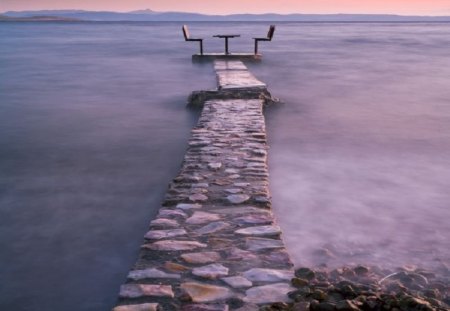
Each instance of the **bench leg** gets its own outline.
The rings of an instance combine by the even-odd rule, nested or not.
[[[258,52],[258,40],[255,40],[254,53],[256,56]]]
[[[199,41],[200,45],[200,55],[203,55],[203,41],[201,41],[203,40]]]

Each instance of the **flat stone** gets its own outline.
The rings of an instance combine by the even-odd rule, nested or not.
[[[235,239],[231,240],[232,239],[218,238],[210,238],[208,242],[208,245],[213,249],[219,250],[228,248],[235,244]]]
[[[251,197],[245,194],[234,194],[232,195],[227,196],[227,200],[232,203],[234,204],[238,204],[243,203],[249,200],[250,198]]]
[[[248,250],[252,251],[256,251],[270,249],[283,248],[284,246],[282,241],[280,240],[273,239],[257,238],[247,238],[246,241],[246,245]]]
[[[241,177],[241,175],[237,174],[231,174],[233,175],[229,175],[228,178],[233,179],[237,179]]]
[[[154,250],[165,251],[175,251],[190,250],[198,248],[203,248],[207,247],[207,245],[196,241],[188,241],[168,240],[162,240],[164,241],[160,241],[149,244],[145,244],[141,247]]]
[[[202,278],[215,279],[219,277],[226,276],[228,275],[228,273],[229,269],[221,264],[211,264],[206,266],[195,268],[192,271],[193,274],[197,276],[204,277]]]
[[[214,67],[215,71],[220,70],[245,70],[248,68],[240,61],[220,60],[216,60],[214,63]]]
[[[182,259],[189,263],[192,263],[201,264],[219,261],[221,258],[220,254],[216,252],[200,252],[196,253],[189,253],[183,254],[181,255]]]
[[[233,215],[233,214],[237,215],[244,214],[248,214],[252,213],[257,214],[264,214],[271,215],[270,211],[261,208],[249,206],[238,206],[240,207],[235,207],[219,209],[211,210],[209,211],[216,213]]]
[[[261,255],[263,256],[261,258],[265,261],[280,264],[282,264],[289,267],[293,265],[288,254],[285,250],[278,250],[271,252],[269,254]]]
[[[280,270],[260,268],[253,268],[243,273],[244,277],[253,282],[271,282],[290,281],[294,276],[294,272],[291,270]]]
[[[220,216],[219,216],[215,214],[204,212],[200,212],[196,211],[190,218],[189,217],[186,221],[187,224],[202,224],[208,222],[215,221],[220,219]]]
[[[157,303],[142,303],[144,304],[125,305],[115,307],[112,311],[158,311],[159,309],[159,304]]]
[[[260,236],[273,235],[277,235],[281,233],[281,229],[277,226],[273,226],[269,225],[270,226],[261,226],[249,227],[241,229],[235,231],[236,234],[240,234],[250,236]]]
[[[191,187],[192,188],[208,188],[209,186],[209,184],[207,183],[194,183],[196,184],[192,184]]]
[[[247,187],[251,184],[243,182],[241,183],[234,183],[233,185],[237,187]]]
[[[205,284],[190,282],[181,284],[181,289],[185,291],[189,296],[193,302],[198,302],[202,303],[207,302],[213,302],[221,300],[224,300],[233,296],[232,292],[228,288],[224,287],[216,286]]]
[[[177,273],[180,273],[185,272],[190,270],[191,269],[187,267],[180,264],[168,261],[164,263],[164,268],[169,271]]]
[[[228,168],[230,169],[226,169],[225,172],[225,173],[230,174],[236,174],[240,172],[238,171],[240,170],[236,169]]]
[[[173,298],[174,294],[170,285],[158,285],[136,284],[125,284],[121,286],[119,296],[123,298],[128,298],[151,297],[168,297]]]
[[[226,277],[221,279],[223,281],[233,288],[243,288],[250,287],[253,285],[251,281],[250,281],[244,277],[238,276],[234,276],[230,277]]]
[[[181,275],[177,274],[169,274],[155,268],[149,268],[151,269],[139,270],[133,270],[128,274],[128,278],[135,280],[137,280],[149,278],[162,278],[179,279]]]
[[[251,288],[246,291],[246,296],[244,299],[244,301],[252,303],[260,304],[278,302],[291,302],[287,295],[291,291],[296,290],[287,283],[277,283],[273,284],[255,287]]]
[[[189,196],[189,200],[194,201],[192,202],[201,201],[207,201],[208,199],[209,198],[205,195],[200,193],[197,193],[193,194]]]
[[[255,254],[249,251],[243,250],[235,247],[228,250],[227,251],[227,260],[238,261],[236,260],[241,260],[250,261],[255,259],[259,257]]]
[[[218,170],[222,167],[222,163],[218,162],[214,162],[216,163],[208,163],[208,168],[212,170]]]
[[[237,223],[240,224],[261,224],[270,223],[274,220],[273,219],[270,214],[263,214],[259,213],[257,214],[253,214],[239,217],[233,220]]]
[[[176,205],[176,208],[184,210],[197,209],[201,208],[202,206],[201,204],[193,203],[195,204],[184,203],[180,203]]]
[[[236,311],[259,311],[260,309],[258,305],[250,303],[246,303],[241,307],[240,308],[233,310]]]
[[[179,210],[161,209],[158,214],[158,217],[163,217],[176,216],[180,216],[186,218],[187,216],[187,214]]]
[[[195,231],[197,233],[201,235],[205,234],[209,234],[223,230],[231,226],[229,225],[231,224],[221,221],[217,222],[214,222],[207,225]]]
[[[226,189],[224,190],[228,193],[234,194],[237,194],[242,192],[242,189],[236,188],[232,188],[230,189]]]
[[[158,218],[158,219],[151,221],[150,226],[155,226],[172,227],[178,227],[179,225],[177,221],[172,219]]]
[[[183,229],[173,229],[169,230],[150,230],[150,231],[146,233],[144,237],[147,239],[160,239],[169,238],[173,237],[186,235],[188,233]]]
[[[183,305],[181,309],[181,311],[228,311],[229,309],[228,305],[224,304],[191,304],[187,305]]]

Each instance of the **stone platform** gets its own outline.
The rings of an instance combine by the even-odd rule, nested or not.
[[[151,222],[137,261],[120,291],[118,304],[113,311],[174,310],[223,310],[258,310],[261,305],[288,300],[286,293],[295,289],[290,286],[290,281],[293,276],[292,264],[280,237],[281,231],[276,224],[270,208],[271,204],[268,187],[267,144],[263,111],[263,100],[259,98],[210,99],[203,104],[203,111],[196,127],[192,130],[192,134],[180,173],[169,186],[165,200],[156,219]],[[218,78],[218,90],[231,84],[244,88],[265,88],[265,84],[256,79],[240,61],[215,61],[215,67]]]
[[[192,60],[195,61],[209,61],[218,59],[225,60],[242,60],[242,59],[250,61],[257,61],[261,60],[262,56],[261,54],[245,53],[233,53],[229,54],[219,53],[205,53],[203,54],[196,54],[192,55]]]

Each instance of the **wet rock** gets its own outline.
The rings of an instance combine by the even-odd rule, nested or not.
[[[234,219],[234,223],[235,222],[239,224],[262,224],[269,223],[273,221],[273,218],[268,214],[264,214],[258,213],[260,214],[253,214],[240,217]]]
[[[220,218],[221,217],[216,214],[215,214],[204,212],[194,212],[194,214],[189,218],[186,221],[187,224],[202,224],[208,222],[219,220]]]
[[[216,163],[210,163],[208,164],[208,168],[212,170],[218,170],[222,167],[222,163],[218,162],[214,162]]]
[[[333,303],[325,302],[320,302],[322,303],[314,304],[312,302],[310,309],[313,311],[335,311],[335,306]]]
[[[227,260],[236,261],[244,260],[249,261],[250,261],[257,258],[258,256],[255,254],[251,252],[247,251],[237,248],[234,247],[228,250],[227,251]]]
[[[112,311],[158,311],[160,310],[159,305],[158,303],[145,303],[141,304],[125,305],[115,307]]]
[[[399,305],[401,310],[416,311],[433,311],[433,309],[430,304],[426,301],[425,300],[414,297],[409,296],[405,296],[399,301]]]
[[[237,276],[234,276],[230,277],[222,278],[221,280],[228,284],[230,286],[234,288],[246,288],[252,286],[252,282],[245,278],[246,277]]]
[[[207,245],[196,241],[187,241],[167,240],[162,240],[164,241],[160,241],[149,244],[145,244],[141,247],[153,250],[168,251],[175,251],[190,250],[198,248],[203,248],[207,247]]]
[[[246,296],[244,299],[244,301],[257,304],[279,302],[289,302],[289,297],[288,299],[287,293],[295,289],[285,283],[277,283],[268,285],[253,287],[246,291]]]
[[[309,311],[310,309],[310,303],[308,302],[296,302],[298,303],[294,303],[292,307],[292,311]]]
[[[213,233],[226,229],[230,227],[230,223],[229,225],[228,223],[221,221],[217,222],[214,222],[207,225],[195,231],[196,233],[201,235],[205,234],[209,234]]]
[[[139,270],[133,270],[128,274],[128,278],[135,280],[137,280],[149,278],[162,278],[177,279],[181,278],[179,274],[169,274],[155,268],[149,268],[151,269]]]
[[[152,230],[146,233],[144,237],[147,239],[160,239],[169,238],[186,235],[188,233],[183,229],[173,229],[169,230]]]
[[[341,300],[343,301],[339,301],[336,305],[336,310],[339,311],[360,311],[360,308],[355,305],[352,301],[348,300]]]
[[[232,195],[227,196],[227,200],[231,203],[234,204],[238,204],[243,203],[249,200],[250,198],[251,197],[245,194],[234,194]]]
[[[360,266],[355,267],[354,270],[355,274],[359,276],[363,276],[368,274],[369,273],[369,269],[367,267],[363,266],[360,265]]]
[[[232,194],[237,194],[242,192],[242,189],[233,188],[231,189],[225,189],[226,192]]]
[[[215,279],[219,277],[227,276],[228,274],[229,269],[221,264],[211,264],[206,266],[195,268],[192,270],[192,274],[205,278],[211,279]]]
[[[207,263],[219,261],[221,257],[219,253],[215,252],[199,252],[197,253],[190,253],[182,254],[181,256],[186,262],[191,263],[198,263],[202,264]]]
[[[315,278],[315,272],[308,268],[304,267],[302,268],[298,268],[300,269],[295,270],[295,276],[301,278],[309,280],[311,280]]]
[[[189,268],[180,264],[168,261],[169,262],[165,262],[164,267],[167,270],[173,272],[182,273],[180,272],[185,272],[190,270]]]
[[[243,273],[244,277],[253,282],[273,282],[288,281],[292,279],[294,275],[293,271],[287,270],[280,270],[260,268],[253,268]]]
[[[276,226],[272,226],[268,225],[270,226],[263,226],[249,227],[241,229],[235,231],[236,234],[238,234],[250,236],[262,236],[273,235],[277,235],[281,233],[281,231],[280,227]]]
[[[123,298],[128,298],[151,297],[166,297],[173,298],[174,296],[171,285],[164,285],[130,284],[126,284],[121,286],[119,296]]]
[[[298,287],[302,287],[307,286],[309,285],[309,281],[305,279],[299,278],[292,278],[291,283],[293,286]]]
[[[226,287],[215,286],[207,284],[196,283],[192,282],[189,282],[181,284],[181,289],[187,293],[193,302],[198,302],[202,303],[207,302],[213,302],[229,298],[233,296],[232,292]]]
[[[187,214],[183,212],[178,210],[162,209],[159,212],[158,217],[170,217],[170,216],[174,217],[179,216],[185,218],[187,217]]]

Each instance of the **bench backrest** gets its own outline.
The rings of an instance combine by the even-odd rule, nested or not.
[[[272,40],[275,30],[275,25],[270,25],[270,26],[267,37],[270,40]]]
[[[183,31],[183,33],[185,40],[189,40],[189,36],[190,37],[187,25],[183,25],[182,29]]]

